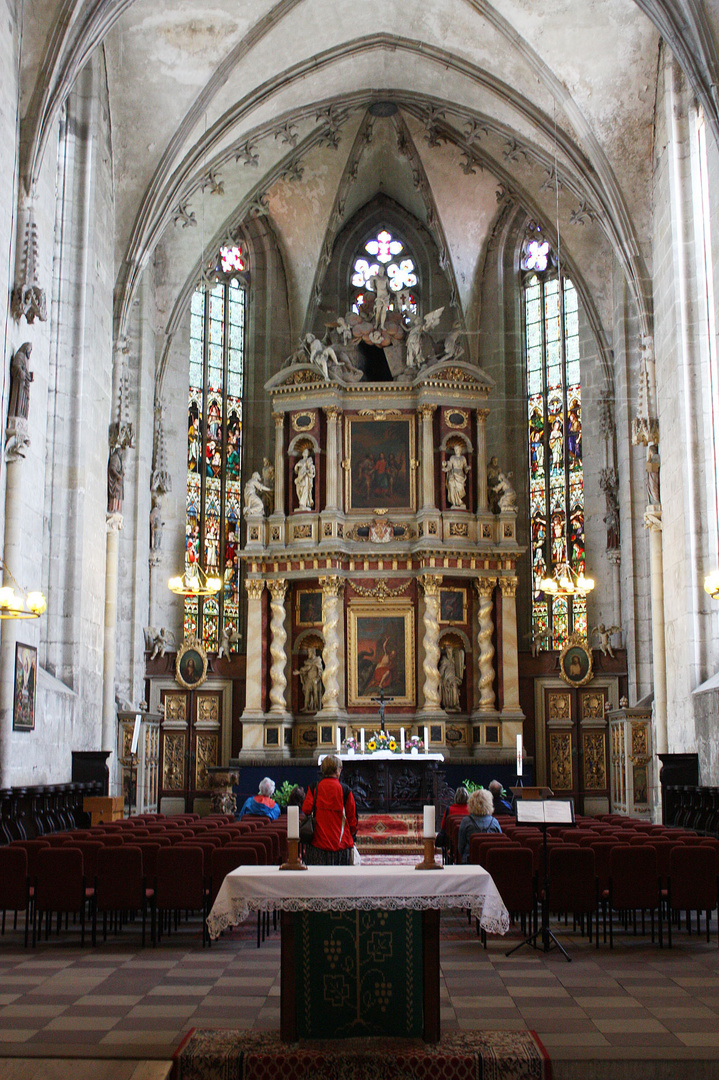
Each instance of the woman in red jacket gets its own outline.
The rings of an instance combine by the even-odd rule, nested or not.
[[[305,814],[314,813],[314,832],[312,842],[305,846],[304,858],[307,865],[352,865],[352,852],[357,826],[357,817],[354,797],[349,787],[339,781],[342,765],[340,758],[329,754],[321,763],[321,777],[317,784],[309,787],[302,809]]]

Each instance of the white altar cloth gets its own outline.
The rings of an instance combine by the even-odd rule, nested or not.
[[[216,939],[224,929],[242,922],[255,910],[311,911],[370,910],[470,908],[484,930],[504,935],[509,927],[509,915],[491,876],[479,865],[447,866],[437,871],[417,871],[411,865],[391,864],[382,865],[339,867],[310,866],[306,871],[280,871],[277,866],[240,866],[226,876],[207,920],[210,936]]]
[[[344,752],[335,755],[343,761],[351,761],[394,760],[418,762],[423,760],[428,761],[444,761],[444,754],[432,752],[425,753],[421,750],[418,754],[404,753],[399,753],[386,750],[365,753],[357,752],[351,754]],[[323,754],[318,757],[319,764],[328,754]]]

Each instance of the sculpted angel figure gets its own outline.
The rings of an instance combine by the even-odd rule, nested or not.
[[[259,471],[255,471],[245,485],[244,490],[244,504],[243,513],[245,518],[256,515],[260,516],[264,516],[264,504],[260,496],[259,492],[269,492],[270,488],[263,484]]]
[[[450,506],[454,508],[466,508],[464,500],[466,492],[466,476],[469,470],[469,466],[465,457],[462,444],[458,442],[454,446],[454,450],[451,456],[442,465],[442,470],[446,475],[447,492]]]
[[[422,337],[430,330],[437,326],[444,310],[444,306],[429,313],[423,317],[410,313],[411,325],[407,335],[406,350],[406,367],[419,367],[424,359],[422,347]]]
[[[159,657],[164,657],[166,650],[175,642],[174,633],[163,627],[159,631],[154,637],[153,642],[153,650],[150,657],[151,661]]]
[[[497,482],[492,488],[498,497],[498,504],[500,512],[516,509],[516,493],[514,488],[510,481],[513,474],[511,472],[507,474],[499,470]]]
[[[464,353],[464,349],[459,343],[459,339],[463,332],[460,324],[455,324],[454,329],[444,338],[443,354],[439,357],[440,361],[453,360],[459,359]]]
[[[618,626],[614,626],[607,627],[602,622],[591,630],[592,635],[597,635],[599,639],[599,646],[603,654],[613,658],[615,655],[611,643],[611,636],[616,633],[621,633],[622,628]]]
[[[311,510],[313,506],[313,493],[316,470],[313,460],[309,454],[309,450],[305,448],[300,459],[294,467],[295,477],[295,487],[300,510]]]
[[[240,632],[229,625],[225,625],[222,630],[217,657],[219,659],[223,657],[230,659],[232,646],[236,645],[240,638]]]

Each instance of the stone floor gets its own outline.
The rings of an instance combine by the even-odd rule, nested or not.
[[[525,948],[507,958],[507,946],[520,940],[518,930],[505,939],[490,939],[486,951],[461,911],[442,914],[442,1029],[534,1029],[551,1055],[555,1080],[637,1077],[683,1077],[690,1060],[693,1077],[719,1077],[719,950],[714,922],[712,942],[683,930],[671,951],[651,944],[649,939],[618,933],[613,951],[603,943],[597,951],[578,933],[554,924],[573,961],[568,964],[558,951],[547,955]],[[84,1072],[71,1061],[65,1074],[59,1061],[48,1072],[18,1071],[19,1061],[0,1061],[0,1080],[44,1078],[86,1080],[161,1080],[161,1076],[130,1071],[167,1061],[184,1034],[191,1027],[276,1029],[279,1025],[279,931],[257,949],[254,922],[249,922],[203,950],[197,919],[153,949],[140,949],[139,933],[132,928],[93,949],[79,947],[78,935],[72,930],[26,951],[19,934],[8,932],[0,941],[0,1058],[91,1058],[97,1071]],[[111,1059],[125,1059],[124,1071],[109,1072]]]

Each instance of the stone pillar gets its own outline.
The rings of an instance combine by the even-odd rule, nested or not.
[[[274,514],[281,514],[284,518],[285,502],[285,497],[284,493],[285,485],[284,434],[284,412],[273,412],[273,417],[275,424],[274,499]]]
[[[421,495],[422,501],[421,505],[423,510],[436,510],[435,502],[434,479],[434,446],[432,420],[436,405],[423,404],[418,411],[421,418],[422,426]]]
[[[419,579],[424,595],[424,613],[423,617],[424,627],[423,648],[424,652],[423,665],[424,681],[423,690],[424,702],[419,714],[445,715],[441,705],[439,665],[440,660],[439,629],[440,600],[439,595],[442,575],[423,574]]]
[[[340,640],[339,625],[342,614],[342,591],[344,587],[344,581],[337,577],[320,577],[319,581],[322,588],[322,611],[323,625],[322,629],[324,642],[322,657],[324,667],[323,674],[323,695],[322,708],[318,716],[338,716],[345,712],[339,698],[340,694],[338,676],[340,665]]]
[[[287,636],[284,624],[286,616],[285,599],[287,585],[285,579],[275,579],[268,582],[271,598],[270,606],[271,614],[270,630],[271,634],[270,645],[271,664],[270,673],[271,684],[269,694],[271,704],[270,715],[288,716],[285,694],[287,683],[285,671],[287,663],[285,647]]]
[[[496,582],[492,579],[481,578],[474,581],[479,603],[478,619],[479,625],[477,640],[478,650],[478,677],[479,699],[476,712],[495,713],[494,670],[494,660],[495,650],[492,642],[493,628],[493,593]]]
[[[106,558],[103,677],[102,749],[115,755],[117,739],[117,720],[115,698],[116,631],[117,615],[119,536],[123,523],[123,514],[109,511],[106,518]],[[110,770],[110,794],[115,795],[115,771],[116,757],[110,757],[107,762]]]
[[[516,576],[499,576],[499,583],[502,595],[502,669],[504,700],[503,713],[521,715],[519,697],[518,642],[516,612],[516,598],[517,580]]]
[[[263,639],[262,628],[262,595],[265,585],[263,579],[247,579],[244,584],[248,594],[247,611],[247,635],[246,680],[246,701],[242,719],[263,717],[262,700],[262,643]]]
[[[325,509],[335,511],[339,509],[338,498],[338,442],[337,438],[338,428],[338,419],[340,412],[339,408],[335,406],[329,406],[324,409],[327,419],[326,474],[326,498]]]
[[[622,611],[621,606],[621,580],[620,575],[621,551],[618,547],[607,550],[607,557],[612,569],[613,616],[614,625],[621,626]]]
[[[477,443],[476,456],[477,494],[477,512],[482,513],[488,511],[487,472],[486,433],[486,422],[489,415],[489,409],[477,409]]]
[[[663,567],[662,532],[662,513],[661,506],[655,504],[648,507],[644,517],[644,525],[649,530],[650,538],[651,607],[654,697],[653,709],[654,713],[654,751],[657,756],[668,752],[667,719],[666,660],[665,641]]]

